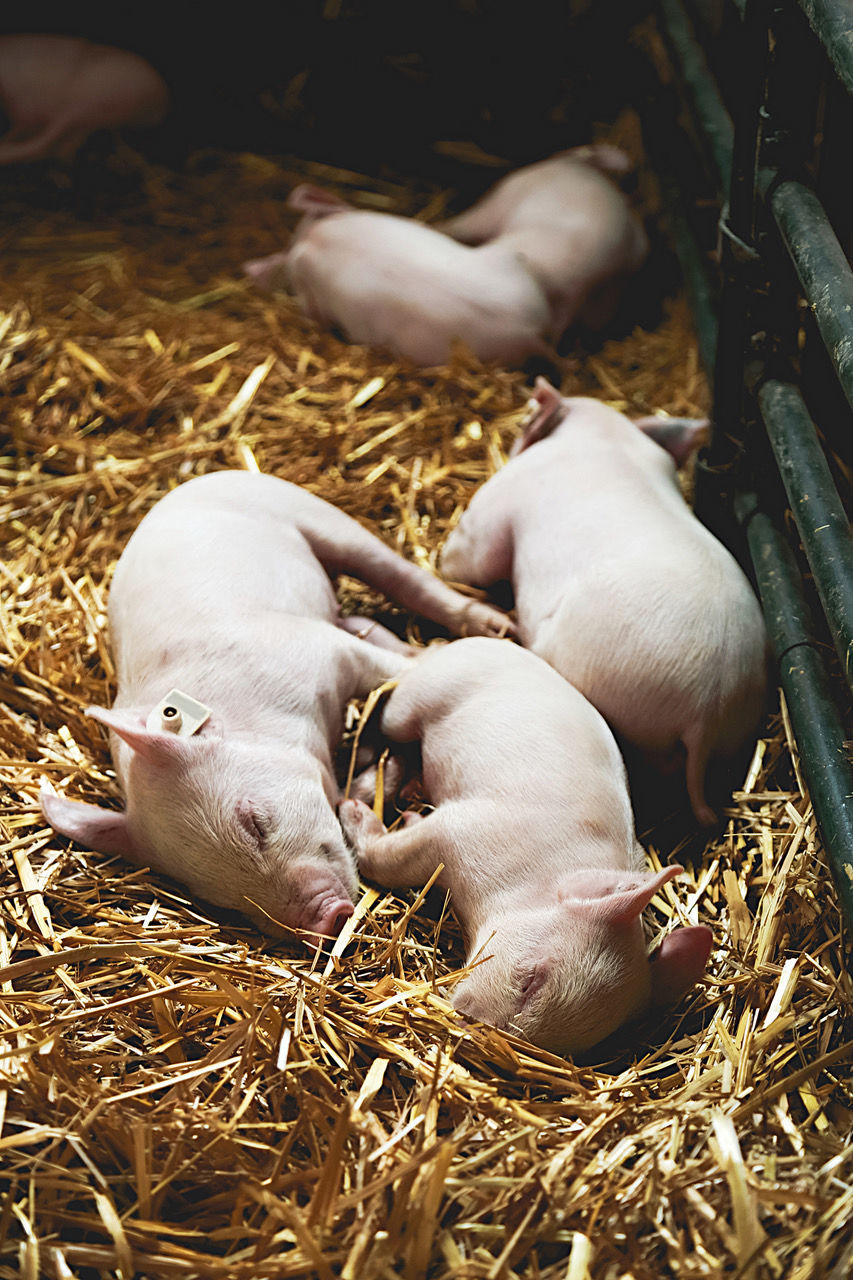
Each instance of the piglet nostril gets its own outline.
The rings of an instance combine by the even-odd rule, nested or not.
[[[329,936],[337,936],[341,931],[347,919],[353,914],[354,908],[352,903],[341,900],[330,903],[319,915],[313,927],[317,933]]]
[[[353,913],[352,908],[339,912],[329,932],[336,935],[340,933],[346,921]]]

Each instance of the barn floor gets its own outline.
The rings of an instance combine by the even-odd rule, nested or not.
[[[385,1277],[661,1280],[665,1277],[846,1277],[853,1269],[853,1121],[851,983],[843,968],[839,917],[784,711],[776,706],[718,837],[694,850],[687,878],[666,887],[648,913],[653,942],[673,920],[709,923],[716,939],[706,981],[667,1019],[638,1028],[596,1065],[575,1065],[484,1027],[462,1026],[441,991],[464,955],[458,931],[441,898],[390,894],[366,885],[355,916],[329,955],[266,940],[237,921],[212,917],[177,886],[53,836],[37,809],[41,777],[75,799],[119,799],[103,734],[82,712],[114,691],[105,617],[110,571],[142,514],[177,482],[219,467],[259,469],[307,486],[368,525],[409,558],[432,567],[448,527],[479,484],[503,463],[529,394],[524,373],[482,367],[460,351],[450,368],[425,372],[314,330],[282,298],[261,298],[242,281],[240,262],[284,245],[292,225],[283,197],[305,177],[397,212],[439,217],[455,196],[442,186],[375,179],[308,161],[208,150],[168,169],[119,144],[98,158],[104,177],[95,195],[79,175],[0,173],[4,244],[0,266],[3,530],[0,674],[0,1277],[20,1277]],[[624,335],[563,359],[563,392],[595,395],[630,411],[700,414],[709,403],[683,296],[667,287]],[[662,229],[635,121],[624,117],[603,135],[626,145],[640,165],[636,197],[653,228]],[[653,864],[685,853],[663,830],[643,834]],[[381,603],[347,582],[343,598],[373,609]]]

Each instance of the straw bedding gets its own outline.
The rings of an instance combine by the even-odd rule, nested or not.
[[[53,179],[24,175],[6,182],[0,368],[3,399],[3,496],[0,858],[0,1275],[280,1278],[302,1276],[658,1280],[662,1277],[845,1277],[852,1271],[851,982],[843,968],[839,918],[783,709],[775,710],[720,835],[698,850],[685,880],[666,887],[649,912],[650,946],[673,921],[710,923],[716,939],[706,980],[667,1018],[635,1029],[596,1066],[567,1063],[487,1028],[462,1025],[442,991],[464,956],[459,932],[441,894],[392,895],[369,885],[331,954],[265,940],[235,919],[214,918],[176,885],[53,836],[37,809],[40,777],[74,798],[119,803],[105,739],[82,708],[111,700],[114,677],[105,622],[110,573],[132,528],[175,483],[219,467],[258,468],[305,485],[369,525],[406,556],[431,567],[447,530],[478,485],[503,462],[528,396],[524,374],[480,367],[461,351],[447,369],[425,372],[313,330],[283,299],[263,299],[242,282],[240,260],[283,245],[291,223],[282,199],[304,177],[360,192],[376,207],[440,216],[450,194],[246,154],[199,154],[181,171],[163,169],[120,147],[109,155],[107,194],[87,207]],[[683,299],[669,296],[655,324],[564,361],[563,390],[600,396],[628,410],[700,413],[708,404]],[[652,864],[685,853],[654,831],[644,835]],[[368,610],[386,606],[347,581],[343,599]]]

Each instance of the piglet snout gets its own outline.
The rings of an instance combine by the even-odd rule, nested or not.
[[[489,1016],[483,1002],[471,993],[464,992],[458,995],[454,995],[452,1003],[457,1013],[472,1021],[489,1022]]]
[[[353,915],[354,908],[351,902],[340,899],[327,904],[319,913],[313,928],[319,934],[329,936],[337,936],[341,931],[347,919]]]
[[[288,922],[292,928],[308,933],[329,937],[338,936],[347,919],[355,912],[353,902],[338,892],[333,892],[320,895],[305,903],[297,906]]]
[[[462,983],[453,994],[452,999],[453,1006],[457,1013],[467,1021],[483,1023],[499,1030],[507,1030],[507,1024],[494,1003],[483,997],[483,994],[467,987],[467,983]]]

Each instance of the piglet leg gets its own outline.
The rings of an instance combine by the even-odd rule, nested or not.
[[[443,847],[440,829],[442,819],[437,811],[420,820],[416,817],[399,830],[389,832],[371,810],[360,801],[352,799],[340,802],[339,821],[356,854],[360,873],[389,887],[406,887],[425,884],[442,861],[438,851]]]
[[[443,575],[450,581],[485,588],[495,582],[511,579],[512,570],[512,528],[507,513],[494,507],[478,510],[471,507],[465,514],[461,522],[450,534],[441,553],[440,564]]]
[[[351,797],[360,801],[371,807],[375,801],[378,778],[378,765],[372,762],[353,778],[350,793]],[[405,774],[405,763],[399,755],[388,755],[383,766],[383,792],[386,799],[395,796],[402,786]]]
[[[342,512],[324,513],[322,523],[310,519],[300,520],[300,525],[315,554],[330,575],[348,574],[383,592],[389,599],[459,635],[504,636],[516,634],[514,624],[501,611],[486,603],[468,598],[428,572],[408,562]]]
[[[351,615],[339,618],[338,627],[375,646],[408,656],[416,656],[420,651],[417,647],[409,644],[374,619],[360,615]]]

